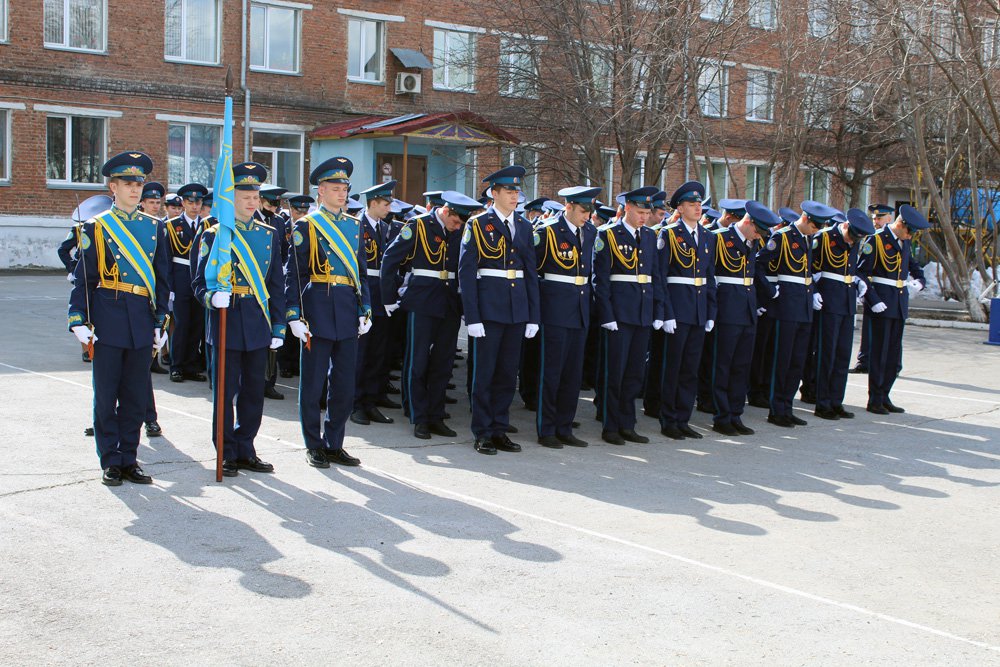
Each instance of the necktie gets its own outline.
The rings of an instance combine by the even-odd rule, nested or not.
[[[582,249],[582,228],[578,227],[576,229],[576,237],[578,248]]]
[[[510,220],[506,221],[510,234],[512,240],[514,239],[515,233],[515,227],[513,217]]]

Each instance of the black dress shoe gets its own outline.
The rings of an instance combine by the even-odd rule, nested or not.
[[[867,367],[859,364],[849,371],[849,372],[853,374],[866,374],[869,372]]]
[[[367,415],[366,410],[362,409],[358,409],[353,412],[350,417],[350,422],[360,425],[369,425],[370,421]]]
[[[817,407],[814,412],[815,416],[828,420],[839,420],[840,416],[834,409],[830,408],[821,408]]]
[[[265,398],[276,400],[284,400],[284,395],[276,390],[273,386],[265,386],[264,394]]]
[[[522,448],[518,443],[515,443],[510,440],[506,433],[499,435],[494,435],[491,439],[491,441],[496,450],[511,452],[520,452]]]
[[[427,425],[430,433],[444,437],[456,437],[457,433],[445,424],[443,420],[437,420]]]
[[[225,477],[237,477],[239,473],[238,470],[238,466],[235,460],[224,460],[222,466],[222,475]]]
[[[395,372],[391,372],[388,377],[390,381],[399,381],[401,376],[400,377],[400,373]]]
[[[738,435],[738,432],[732,424],[720,422],[713,422],[712,430],[723,435],[732,436]]]
[[[748,401],[749,405],[760,408],[769,409],[770,405],[767,400],[759,397],[751,397]]]
[[[567,435],[558,435],[556,436],[563,444],[576,447],[587,447],[589,443],[583,440],[578,438],[572,434]]]
[[[395,421],[391,418],[386,416],[376,407],[366,408],[365,413],[367,417],[371,422],[383,424],[389,424]]]
[[[429,425],[425,423],[415,424],[413,433],[416,438],[426,440],[431,438],[431,434],[429,429]]]
[[[732,423],[733,428],[741,435],[752,435],[755,433],[754,429],[748,427],[743,424],[741,420],[737,418]]]
[[[92,361],[89,357],[88,352],[84,351],[83,353],[82,351],[82,361],[85,363],[89,363]]]
[[[560,449],[564,447],[563,443],[560,439],[553,435],[538,437],[538,444],[544,447],[555,449]]]
[[[92,437],[96,434],[93,427],[86,427],[84,430],[84,435],[88,437]]]
[[[680,423],[677,427],[680,432],[687,438],[695,439],[699,439],[703,438],[702,434],[692,428],[686,423]]]
[[[136,464],[129,466],[123,467],[121,474],[123,479],[136,484],[152,484],[153,480],[151,476],[145,474],[141,467]]]
[[[152,374],[167,374],[170,372],[163,368],[157,361],[151,364],[150,370]]]
[[[458,400],[457,399],[446,394],[444,400],[446,404],[457,404]]]
[[[149,422],[145,425],[145,432],[148,437],[157,437],[162,436],[162,429],[158,423],[156,420]]]
[[[376,407],[380,408],[393,409],[400,409],[402,405],[392,400],[387,397],[383,397],[376,401]]]
[[[794,424],[785,416],[775,415],[769,415],[767,419],[768,422],[774,425],[785,428],[793,428]]]
[[[601,436],[604,441],[610,444],[615,445],[624,445],[625,441],[619,433],[610,431],[604,431]]]
[[[169,377],[170,381],[179,383],[184,381],[184,373],[177,371],[171,371]]]
[[[401,393],[399,387],[395,385],[390,382],[386,382],[384,389],[386,394],[397,395]]]
[[[572,428],[580,428],[581,425],[580,422],[574,420],[571,423]]]
[[[813,405],[816,403],[816,398],[814,394],[802,393],[804,394],[800,394],[800,399],[802,403]]]
[[[894,405],[892,402],[887,399],[883,402],[883,407],[891,413],[898,414],[905,413],[905,409]]]
[[[787,420],[792,424],[798,426],[804,426],[808,424],[807,421],[800,418],[793,414],[787,416]]]
[[[474,447],[476,452],[486,455],[496,455],[497,450],[494,446],[490,437],[484,437],[475,439]]]
[[[833,408],[840,418],[849,419],[854,418],[854,413],[846,410],[842,405],[838,405]]]
[[[581,382],[581,391],[589,391],[594,389],[593,385],[586,381]]]
[[[307,449],[306,453],[308,465],[318,468],[329,468],[330,464],[323,450],[313,449]]]
[[[345,466],[359,466],[361,461],[357,458],[350,455],[342,448],[335,450],[325,450],[326,457],[329,462]]]
[[[529,411],[533,412],[537,412],[537,402],[524,401],[524,408]]]
[[[122,486],[122,470],[117,466],[110,466],[103,471],[102,479],[102,483],[107,486]]]
[[[292,371],[288,369],[283,369],[279,371],[279,373],[280,377],[285,378],[292,378],[294,375]]]
[[[625,441],[634,443],[643,444],[649,443],[649,438],[635,432],[634,429],[624,429],[619,431],[619,434]]]
[[[890,411],[881,405],[877,405],[869,404],[866,409],[868,412],[879,415],[888,415]]]
[[[670,425],[672,426],[665,426],[661,427],[661,434],[669,438],[676,440],[684,440],[685,436],[676,426]]]
[[[453,383],[449,382],[446,386],[446,389],[451,390],[455,389],[456,387],[457,386]]]
[[[643,409],[643,414],[648,417],[655,419],[659,419],[659,412],[654,410],[647,409]]]
[[[259,457],[255,456],[249,459],[238,459],[235,461],[237,468],[248,470],[255,472],[270,473],[274,472],[274,467],[272,464],[262,461]]]
[[[191,372],[184,372],[183,376],[185,380],[190,380],[199,382],[203,382],[207,380],[207,376],[203,373],[198,371],[193,371]]]
[[[706,403],[698,402],[696,407],[697,411],[708,414],[714,414],[715,410],[710,407]]]
[[[515,434],[519,432],[517,428],[515,426],[508,424],[505,429],[507,434]]]

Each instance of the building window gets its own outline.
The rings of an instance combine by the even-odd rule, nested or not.
[[[303,152],[304,137],[302,133],[253,130],[253,161],[265,165],[269,172],[269,183],[296,193],[302,192]]]
[[[478,157],[476,148],[466,148],[464,151],[463,177],[464,185],[464,193],[470,193],[470,196],[477,197],[481,188],[481,183],[478,177]]]
[[[0,42],[6,42],[8,37],[7,26],[7,0],[0,0]]]
[[[217,64],[219,60],[220,7],[218,0],[166,0],[165,11],[165,51],[164,55],[166,59],[200,64]]]
[[[506,162],[506,166],[517,164],[525,168],[526,174],[522,181],[521,189],[527,201],[537,198],[538,182],[538,151],[530,146],[508,149],[505,156]]]
[[[434,63],[433,78],[434,88],[461,91],[474,91],[475,55],[475,33],[438,29],[434,30]]]
[[[726,162],[713,162],[709,164],[702,162],[700,168],[701,182],[706,185],[706,196],[712,197],[712,201],[717,203],[717,200],[728,197],[728,172]]]
[[[106,118],[80,116],[48,116],[46,140],[46,179],[51,184],[103,184],[101,169],[105,161],[106,125]]]
[[[190,123],[177,124],[171,123],[168,127],[168,187],[175,188],[194,181],[210,187],[214,182],[215,169],[221,146],[221,125],[194,124]]]
[[[253,3],[251,7],[251,68],[266,71],[284,73],[299,73],[299,65],[300,10],[276,5]]]
[[[515,39],[503,37],[500,42],[500,68],[499,89],[501,94],[509,97],[532,98],[537,97],[537,91],[538,71],[534,40],[522,38]]]
[[[11,132],[11,111],[7,109],[0,109],[0,183],[10,183]]]
[[[106,7],[105,0],[44,0],[44,43],[46,47],[102,52],[106,49]]]
[[[830,175],[819,170],[807,170],[804,175],[804,195],[805,199],[819,202],[824,204],[828,204],[830,189]]]
[[[751,26],[764,29],[773,30],[777,28],[777,21],[778,7],[777,0],[750,0],[749,9],[749,22]]]
[[[746,176],[746,198],[757,201],[767,207],[771,208],[772,188],[772,171],[770,167],[766,166],[754,166],[752,165],[747,167]]]
[[[645,155],[637,155],[634,159],[634,163],[631,181],[628,189],[633,190],[644,186],[645,180]]]
[[[1000,24],[996,21],[987,21],[982,28],[982,59],[984,64],[989,67],[996,67],[1000,62]]]
[[[384,83],[384,22],[379,21],[351,18],[348,22],[348,79],[352,81],[363,81],[377,83]]]
[[[749,70],[747,77],[747,119],[761,121],[772,121],[774,112],[774,92],[775,72],[763,70]]]
[[[850,40],[855,43],[859,44],[863,44],[871,40],[874,36],[875,24],[875,18],[872,7],[869,7],[866,0],[853,0],[848,6],[850,13],[850,17],[848,21],[850,28]]]
[[[730,0],[702,0],[700,17],[707,20],[718,21],[726,19],[729,15],[730,11]]]
[[[727,68],[721,65],[705,63],[698,77],[698,91],[699,104],[703,115],[709,117],[723,117],[726,113],[727,101],[728,75]]]
[[[830,0],[808,0],[807,15],[808,31],[811,36],[817,38],[824,38],[830,36],[833,31],[833,19]]]
[[[584,184],[588,186],[600,186],[604,191],[599,198],[611,203],[607,204],[613,207],[618,205],[614,202],[615,187],[614,180],[614,166],[618,156],[617,151],[601,150],[601,156],[602,174],[600,178],[594,178],[586,154],[578,150],[579,160],[579,172],[583,178]]]

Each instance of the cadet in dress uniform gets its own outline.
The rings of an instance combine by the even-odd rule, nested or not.
[[[643,396],[643,411],[646,416],[658,419],[660,410],[661,396],[661,375],[664,335],[662,327],[651,331],[644,381]],[[671,215],[667,217],[667,192],[660,190],[653,196],[651,214],[647,226],[658,235],[661,229],[666,225],[675,222],[678,214],[674,211]]]
[[[278,238],[281,266],[287,261],[288,251],[287,239],[288,214],[281,209],[281,198],[288,192],[285,188],[269,185],[262,185],[259,190],[260,206],[256,214],[264,223],[274,228]],[[264,396],[269,399],[278,400],[283,400],[285,396],[276,389],[276,384],[278,372],[278,350],[270,350],[267,355]]]
[[[657,280],[656,234],[645,225],[650,214],[652,198],[659,190],[650,185],[624,193],[624,219],[599,230],[595,244],[593,277],[598,320],[602,329],[601,350],[601,371],[598,379],[603,441],[622,446],[626,441],[644,443],[650,439],[635,432],[635,401],[642,389],[644,364],[653,321],[662,319],[662,301]]]
[[[194,295],[192,288],[193,274],[191,264],[192,259],[197,259],[197,238],[204,228],[202,213],[202,208],[208,189],[200,183],[188,183],[176,192],[183,200],[184,213],[168,221],[165,226],[168,241],[167,248],[170,261],[171,304],[174,327],[170,342],[170,378],[174,383],[186,380],[205,381],[206,377],[201,371],[199,351],[205,332],[205,310]]]
[[[869,315],[867,310],[863,310],[863,315],[861,327],[861,338],[856,366],[852,369],[850,373],[863,374],[868,373],[868,361],[867,357],[869,346],[868,336],[871,328]],[[883,204],[875,204],[867,206],[867,211],[871,217],[874,229],[877,232],[887,225],[893,222],[894,209],[890,206]]]
[[[82,252],[82,235],[84,223],[95,215],[109,209],[113,203],[112,198],[103,194],[91,197],[78,204],[71,217],[74,223],[67,236],[58,248],[57,253],[67,271],[67,279],[72,286],[74,280],[74,271]],[[82,361],[88,364],[91,360],[88,345],[82,343]]]
[[[144,183],[143,191],[141,196],[140,207],[143,212],[159,221],[164,221],[164,205],[163,200],[165,189],[163,185],[154,181]]]
[[[544,211],[543,204],[551,200],[547,197],[543,196],[530,201],[524,204],[524,209],[523,216],[534,226],[538,218],[543,217]]]
[[[169,298],[167,253],[162,238],[161,223],[137,210],[144,180],[153,168],[151,159],[142,152],[126,152],[113,157],[103,165],[102,171],[114,196],[114,206],[85,222],[81,237],[82,256],[74,270],[74,286],[70,298],[68,318],[70,330],[82,344],[94,344],[93,370],[95,440],[103,471],[102,482],[110,486],[121,485],[123,479],[136,483],[151,483],[152,479],[141,470],[136,461],[140,429],[147,406],[150,383],[150,362],[153,351],[161,349],[167,337],[162,328]]]
[[[264,402],[265,373],[268,352],[281,346],[285,334],[284,313],[284,278],[281,261],[279,232],[255,216],[260,203],[258,191],[268,172],[260,163],[248,162],[233,166],[235,227],[232,233],[231,260],[232,264],[231,291],[208,291],[205,274],[219,230],[218,223],[201,234],[193,286],[195,296],[208,310],[208,339],[213,348],[214,367],[218,369],[219,327],[219,309],[227,308],[224,396],[218,397],[218,381],[213,383],[217,401],[223,400],[223,476],[236,477],[239,470],[268,473],[273,472],[273,466],[257,457],[254,442],[261,422]],[[217,433],[217,412],[213,410],[213,443]]]
[[[521,450],[520,445],[511,441],[508,435],[510,405],[514,394],[522,339],[536,336],[540,319],[538,285],[531,224],[515,211],[522,181],[526,172],[522,166],[514,165],[495,172],[484,179],[494,203],[485,212],[469,219],[463,235],[458,276],[471,350],[469,357],[471,377],[470,395],[472,412],[471,429],[475,437],[475,450],[483,454],[493,455],[499,450],[517,452]]]
[[[583,447],[589,444],[573,435],[573,426],[582,380],[584,350],[589,324],[592,295],[593,250],[597,235],[596,227],[589,222],[600,187],[568,187],[557,193],[567,201],[564,211],[534,232],[534,239],[540,285],[541,332],[540,361],[536,426],[539,444],[552,448],[561,448],[565,445]]]
[[[716,295],[717,307],[715,334],[712,346],[707,352],[710,360],[710,385],[712,393],[713,430],[724,435],[751,435],[755,431],[743,424],[742,420],[748,388],[751,357],[758,315],[758,294],[763,292],[763,300],[768,300],[773,292],[771,284],[756,272],[756,257],[762,241],[782,219],[758,202],[752,200],[744,203],[745,213],[743,219],[713,232],[715,239],[715,279],[718,286]]]
[[[812,280],[811,236],[828,223],[839,211],[815,201],[804,201],[801,206],[803,214],[797,222],[772,235],[758,257],[759,268],[766,269],[767,279],[775,286],[776,294],[765,306],[774,320],[774,341],[771,371],[772,383],[768,421],[783,428],[807,423],[792,413],[793,398],[801,380],[809,343],[813,312],[815,287]]]
[[[853,340],[857,297],[868,289],[863,281],[855,280],[859,241],[874,233],[874,227],[866,214],[858,209],[849,209],[846,221],[820,231],[813,239],[813,274],[816,281],[816,292],[814,296],[815,322],[815,416],[830,420],[854,417],[843,406]]]
[[[869,392],[867,410],[875,414],[902,413],[904,409],[894,405],[889,396],[896,378],[902,367],[902,339],[905,320],[908,316],[909,286],[919,292],[926,285],[923,270],[911,257],[911,235],[931,226],[919,211],[908,205],[902,205],[896,220],[873,235],[862,245],[858,273],[869,286],[864,299],[866,314],[869,318]]]
[[[177,217],[183,213],[183,201],[180,196],[175,193],[171,193],[164,196],[164,203],[165,213],[167,220]]]
[[[457,274],[463,225],[481,205],[475,200],[453,190],[436,193],[443,205],[409,220],[386,251],[381,268],[382,285],[380,291],[385,311],[391,314],[400,309],[394,316],[406,320],[406,350],[401,376],[406,409],[417,438],[428,439],[433,435],[453,438],[458,434],[445,424],[447,387],[452,375],[454,354],[461,322],[462,302],[458,292]],[[399,272],[408,272],[407,285],[401,297],[397,294]]]
[[[533,412],[537,410],[538,402],[539,371],[541,360],[541,336],[536,336],[522,342],[520,366],[518,376],[518,392],[526,409]],[[537,231],[553,222],[563,210],[563,206],[557,202],[546,197],[541,197],[524,204],[524,210],[527,218],[532,224],[533,230]],[[532,211],[537,211],[537,215],[529,215]]]
[[[345,213],[353,163],[345,157],[333,157],[318,165],[310,174],[310,182],[318,187],[319,208],[297,221],[293,233],[293,245],[286,268],[286,317],[290,331],[304,343],[300,366],[299,410],[309,465],[328,469],[330,462],[350,466],[361,462],[343,449],[346,424],[351,413],[354,399],[358,338],[371,328],[371,309],[367,279],[360,273],[366,266],[360,220]],[[321,425],[320,405],[326,384],[326,413]]]
[[[299,375],[299,362],[301,342],[294,336],[286,335],[282,346],[278,351],[277,359],[279,368],[279,373],[282,378],[290,378]],[[307,214],[315,200],[312,196],[305,194],[300,194],[287,197],[289,208],[289,219],[286,223],[284,232],[285,236],[284,247],[291,247],[292,232],[295,223]],[[287,256],[285,261],[287,265]]]
[[[163,198],[165,190],[163,185],[154,181],[144,182],[140,205],[140,210],[161,223],[166,222],[163,213]],[[144,419],[146,437],[157,437],[162,436],[162,429],[158,422],[158,417],[151,377],[150,377],[147,406]],[[169,372],[160,367],[158,352],[152,356],[150,373],[165,374]]]
[[[386,221],[393,203],[393,190],[398,182],[392,180],[372,186],[358,195],[366,198],[367,206],[361,217],[366,264],[363,270],[373,305],[372,327],[369,333],[359,340],[358,346],[355,395],[351,421],[356,424],[367,425],[371,422],[386,424],[393,423],[393,419],[383,414],[378,407],[402,407],[397,403],[389,401],[385,393],[386,385],[389,381],[389,347],[391,322],[388,312],[382,306],[380,271],[386,249],[395,237],[391,222]],[[395,302],[396,286],[394,282],[390,299]]]

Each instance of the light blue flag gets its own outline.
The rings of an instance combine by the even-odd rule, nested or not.
[[[215,173],[212,214],[219,223],[214,244],[211,249],[205,271],[206,290],[230,292],[232,288],[232,272],[231,249],[233,236],[235,229],[235,217],[233,196],[234,190],[234,182],[232,156],[232,98],[227,96],[225,100],[225,109],[222,146]]]

